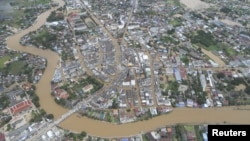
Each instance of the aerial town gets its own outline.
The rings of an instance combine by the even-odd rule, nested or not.
[[[249,114],[250,106],[250,0],[102,0],[13,0],[9,1],[3,0],[0,4],[0,10],[4,9],[0,17],[0,111],[0,141],[115,141],[208,141],[207,128],[208,124],[245,124],[250,123]]]

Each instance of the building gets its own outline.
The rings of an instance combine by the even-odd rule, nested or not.
[[[206,80],[206,79],[204,74],[201,74],[200,77],[200,81],[203,91],[207,90],[206,89],[206,83],[207,85]]]
[[[208,141],[207,133],[202,133],[203,139],[204,141]]]
[[[65,90],[61,89],[56,89],[54,92],[57,99],[66,99],[70,96],[69,95]]]
[[[193,107],[194,103],[192,99],[187,99],[187,105],[186,103],[187,107]]]
[[[0,141],[5,141],[5,135],[2,133],[0,133]]]
[[[12,115],[17,115],[15,114],[21,113],[21,112],[26,110],[32,108],[32,104],[31,100],[27,100],[20,102],[17,104],[9,108],[10,111]]]
[[[93,88],[93,85],[90,84],[86,86],[81,89],[85,92],[84,93],[90,92]]]
[[[178,68],[174,68],[173,70],[175,77],[176,81],[179,83],[181,83],[182,79],[180,72]]]

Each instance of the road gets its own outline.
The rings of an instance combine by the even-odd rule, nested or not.
[[[46,135],[49,130],[50,130],[55,126],[56,126],[63,121],[69,117],[77,111],[83,103],[84,102],[81,102],[77,104],[74,108],[70,110],[66,113],[63,115],[58,119],[50,123],[46,123],[49,124],[45,127],[39,130],[34,134],[36,135],[31,136],[26,140],[28,141],[39,141],[37,140],[41,139],[42,134],[43,135]]]

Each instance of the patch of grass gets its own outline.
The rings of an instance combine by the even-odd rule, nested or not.
[[[178,18],[176,18],[172,20],[171,19],[170,24],[173,25],[175,27],[183,25],[182,24],[182,19]]]
[[[5,67],[4,63],[12,58],[9,56],[3,56],[5,57],[1,57],[0,60],[0,69],[4,68]]]
[[[194,131],[194,127],[190,125],[187,125],[185,126],[184,127],[187,132],[193,132]]]
[[[199,127],[200,126],[196,125],[194,127],[196,135],[196,137],[197,141],[203,141],[202,135],[201,134],[201,130],[200,132]]]
[[[14,62],[10,64],[9,63],[8,69],[10,73],[11,74],[16,75],[23,71],[25,68],[25,63],[22,61],[16,61]]]
[[[143,141],[149,141],[149,139],[144,133],[142,136]]]

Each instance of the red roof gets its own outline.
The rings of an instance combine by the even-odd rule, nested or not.
[[[31,107],[32,105],[32,104],[31,100],[25,100],[27,101],[23,101],[11,107],[10,108],[11,113],[14,115],[18,113],[24,111],[22,110],[26,110],[26,109]]]
[[[59,89],[59,88],[55,90],[55,96],[59,98],[60,99],[66,99],[70,96],[69,95],[65,90],[61,89]]]
[[[0,133],[0,141],[5,141],[5,135],[2,133]]]

